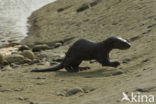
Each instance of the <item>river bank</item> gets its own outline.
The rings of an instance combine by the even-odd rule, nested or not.
[[[155,7],[156,3],[152,0],[147,1],[147,0],[96,0],[59,0],[54,3],[48,5],[34,12],[30,18],[29,16],[29,23],[31,24],[28,35],[19,45],[26,45],[29,47],[29,51],[33,52],[33,59],[21,64],[12,63],[3,67],[0,71],[0,101],[4,104],[63,104],[127,104],[132,103],[136,104],[136,102],[121,101],[124,91],[130,98],[132,91],[135,94],[156,96],[156,78],[155,74],[156,72],[155,68],[156,58],[156,35],[155,37],[156,29],[156,11]],[[127,50],[113,50],[110,54],[111,61],[118,61],[122,64],[117,68],[103,67],[96,62],[92,61],[83,62],[80,66],[88,66],[92,69],[76,73],[68,73],[63,69],[57,72],[41,73],[32,73],[31,70],[45,68],[54,66],[60,63],[65,55],[66,52],[73,42],[80,38],[84,38],[96,42],[102,41],[111,36],[119,36],[129,40],[132,46]],[[14,54],[23,55],[21,50]],[[40,47],[41,47],[37,49],[34,47]]]
[[[27,34],[27,26],[30,26],[27,23],[27,19],[31,14],[33,12],[45,5],[49,3],[54,2],[54,0],[40,0],[36,1],[32,0],[0,0],[0,46],[3,45],[11,43],[9,42],[14,42],[19,43]]]

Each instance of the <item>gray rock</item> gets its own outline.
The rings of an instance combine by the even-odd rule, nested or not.
[[[65,94],[61,92],[57,92],[57,94],[56,92],[57,96],[65,96]]]
[[[18,48],[19,51],[30,50],[30,49],[27,45],[23,45]]]
[[[13,68],[8,65],[6,66],[2,69],[1,70],[1,71],[12,70],[12,69]]]
[[[46,44],[42,44],[40,45],[35,45],[32,50],[34,52],[38,52],[42,50],[46,50],[51,48]]]
[[[35,57],[34,53],[30,50],[26,50],[24,51],[20,54],[27,58],[33,60],[35,59]]]
[[[23,101],[24,99],[24,98],[20,96],[19,98],[18,96],[18,100],[19,100]]]
[[[85,86],[83,89],[84,93],[88,93],[93,91],[97,89],[95,88],[90,88],[92,87]]]
[[[22,64],[31,62],[31,60],[21,55],[17,54],[14,54],[6,56],[6,59],[9,64],[14,63],[18,64]]]
[[[74,95],[81,92],[82,94],[84,92],[82,88],[74,88],[66,92],[66,96],[68,96],[66,97]]]
[[[39,104],[39,103],[31,101],[30,100],[29,104]]]
[[[126,63],[126,64],[132,60],[128,58],[125,58],[122,63]]]
[[[63,44],[59,42],[55,44],[55,48],[59,47],[63,45]]]
[[[51,61],[59,62],[62,62],[64,58],[65,57],[53,57],[55,58]]]
[[[1,53],[0,55],[0,64],[3,64],[4,60],[4,57]]]

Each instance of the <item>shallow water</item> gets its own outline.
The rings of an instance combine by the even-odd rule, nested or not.
[[[54,0],[0,0],[0,45],[5,44],[7,44],[9,42],[18,42],[23,39],[26,35],[27,31],[27,19],[31,14],[34,11],[47,4],[56,1]]]

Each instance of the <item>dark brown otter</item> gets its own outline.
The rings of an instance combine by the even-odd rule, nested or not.
[[[75,42],[69,49],[66,54],[66,55],[63,61],[59,65],[52,68],[50,68],[39,70],[32,70],[32,72],[45,72],[56,71],[61,69],[64,68],[69,72],[77,72],[81,70],[80,66],[79,68],[80,63],[84,60],[95,60],[100,63],[104,66],[116,67],[121,64],[120,63],[116,61],[114,62],[110,62],[109,58],[109,54],[112,49],[120,49],[122,50],[130,48],[130,45],[127,40],[123,39],[119,37],[111,37],[101,42],[95,43],[84,39],[80,39]]]

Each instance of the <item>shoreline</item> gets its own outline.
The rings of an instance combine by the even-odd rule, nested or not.
[[[0,29],[0,46],[3,45],[13,43],[20,43],[20,41],[24,39],[27,35],[28,26],[29,24],[27,22],[32,13],[49,4],[55,2],[55,0],[38,0],[40,1],[26,0],[21,1],[19,0],[14,0],[17,2],[7,0],[1,3],[0,2],[1,10],[0,17],[1,19],[0,24],[1,22]],[[18,7],[14,5],[16,5],[17,3]],[[30,4],[28,3],[33,2]],[[10,8],[12,9],[7,9]]]

